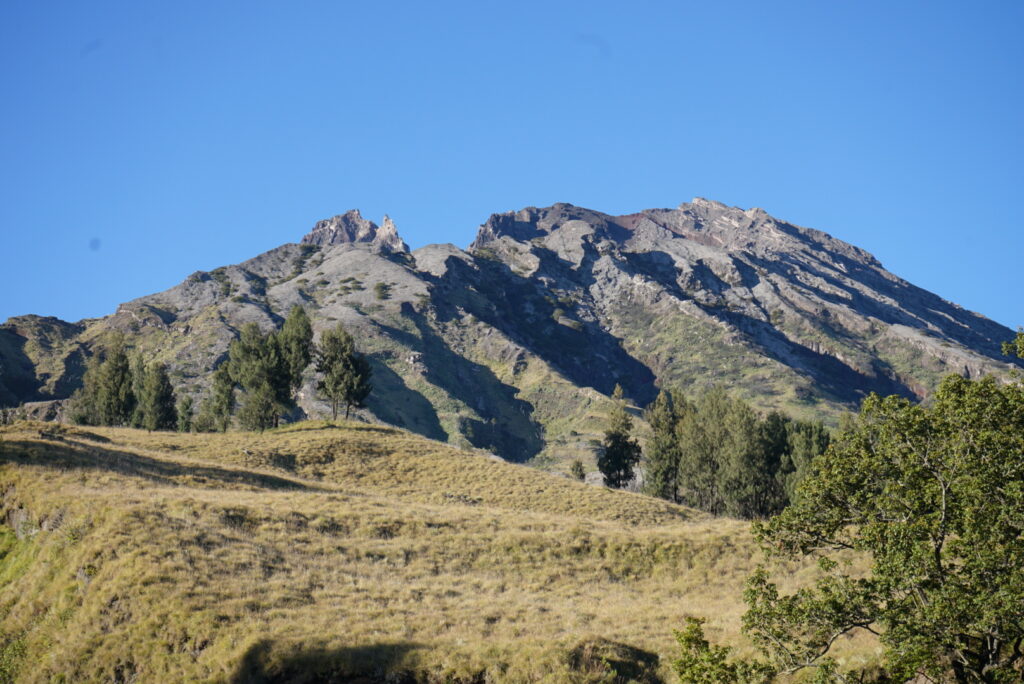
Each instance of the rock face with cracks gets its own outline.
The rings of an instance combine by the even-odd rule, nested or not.
[[[255,322],[266,331],[280,325],[292,305],[304,305],[317,332],[342,322],[372,362],[374,390],[361,417],[398,425],[432,438],[489,450],[505,458],[561,468],[574,458],[593,459],[616,382],[637,407],[652,400],[659,388],[677,387],[690,395],[717,384],[767,410],[781,409],[800,417],[833,420],[871,391],[926,399],[944,374],[1003,374],[1013,366],[999,349],[1013,331],[898,278],[863,250],[816,231],[773,218],[761,209],[744,210],[700,198],[677,207],[613,216],[567,204],[495,214],[484,223],[467,251],[451,245],[431,245],[409,252],[390,218],[378,226],[354,211],[319,222],[300,244],[286,244],[240,264],[193,274],[175,288],[128,302],[108,317],[72,323],[33,316],[17,317],[0,327],[0,404],[63,398],[79,384],[85,361],[112,331],[122,331],[142,353],[168,363],[178,392],[202,396],[211,373],[244,323]],[[329,414],[310,367],[298,404],[309,417]]]

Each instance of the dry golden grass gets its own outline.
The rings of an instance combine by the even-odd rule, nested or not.
[[[402,672],[412,681],[524,682],[673,681],[666,663],[673,652],[672,630],[687,615],[707,615],[709,636],[737,643],[742,580],[760,558],[743,522],[712,518],[641,495],[606,490],[439,444],[402,431],[365,425],[301,424],[262,434],[184,435],[101,428],[78,429],[23,423],[0,430],[0,487],[7,524],[0,536],[0,675],[27,682],[130,681],[382,681],[387,672]]]

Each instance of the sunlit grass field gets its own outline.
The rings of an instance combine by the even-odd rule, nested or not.
[[[719,519],[642,495],[607,490],[434,442],[400,430],[364,424],[302,423],[268,432],[195,435],[21,423],[0,430],[0,475],[4,520],[0,540],[0,681],[230,682],[275,681],[550,682],[676,681],[668,664],[675,650],[672,632],[687,615],[706,616],[709,637],[748,650],[739,634],[743,578],[762,558],[744,522]],[[793,582],[811,570],[795,566],[779,568]],[[853,657],[871,657],[870,645],[854,644]]]

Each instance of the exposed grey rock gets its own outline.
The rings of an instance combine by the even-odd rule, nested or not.
[[[80,380],[85,360],[107,331],[121,331],[142,354],[168,362],[178,392],[202,399],[211,373],[242,326],[253,321],[265,331],[280,326],[292,305],[302,305],[310,315],[316,336],[339,323],[352,333],[374,367],[374,390],[358,419],[396,424],[427,436],[522,461],[540,455],[551,460],[580,458],[592,464],[616,382],[639,408],[668,386],[693,394],[714,383],[753,402],[758,408],[833,421],[871,391],[926,399],[945,374],[1003,374],[1013,365],[998,349],[1014,332],[912,285],[890,273],[869,253],[823,233],[775,219],[759,208],[745,210],[698,198],[677,207],[613,216],[567,204],[495,214],[483,224],[468,251],[451,245],[428,245],[410,254],[387,217],[379,227],[353,211],[318,223],[301,244],[286,244],[242,263],[193,274],[175,288],[128,302],[108,317],[72,324],[36,317],[20,317],[0,326],[0,405],[68,396]],[[328,416],[330,408],[318,395],[312,366],[300,391],[298,416]]]
[[[362,217],[358,209],[354,209],[342,214],[317,222],[311,231],[302,239],[301,243],[325,246],[359,243],[369,243],[391,252],[409,252],[408,247],[400,237],[393,221],[386,214],[380,226]]]

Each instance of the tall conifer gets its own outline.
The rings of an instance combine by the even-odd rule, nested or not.
[[[177,426],[177,414],[173,389],[170,382],[165,364],[154,362],[145,371],[142,393],[139,403],[141,411],[142,425],[147,431],[160,430],[174,430]]]
[[[681,411],[685,409],[685,404],[681,397],[674,398],[670,392],[663,389],[645,413],[645,417],[653,432],[645,456],[646,464],[644,488],[648,494],[672,501],[677,501],[680,456],[677,430]]]
[[[106,350],[106,357],[99,370],[96,398],[100,424],[117,426],[130,424],[135,406],[136,398],[132,389],[132,379],[129,359],[125,347],[123,336],[117,335],[112,340]]]
[[[609,426],[604,435],[603,450],[598,459],[597,465],[604,477],[605,484],[610,487],[619,488],[623,487],[633,479],[633,469],[640,459],[641,451],[639,444],[631,438],[632,420],[627,410],[621,386],[616,385],[612,397],[616,404],[609,418]]]
[[[289,398],[293,400],[301,386],[303,373],[311,361],[313,352],[312,343],[313,333],[311,324],[303,307],[294,305],[277,336],[281,353],[288,370],[289,392]]]

